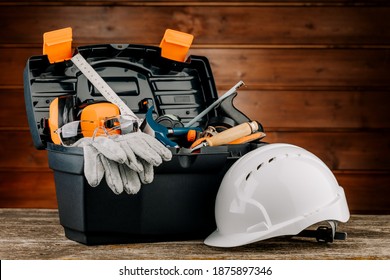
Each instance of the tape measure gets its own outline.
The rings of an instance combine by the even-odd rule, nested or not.
[[[120,112],[124,115],[128,115],[133,117],[137,120],[139,124],[142,122],[134,113],[123,101],[112,89],[103,79],[92,67],[84,58],[81,54],[76,54],[70,59],[85,76],[95,87],[108,101],[114,104],[119,108]]]

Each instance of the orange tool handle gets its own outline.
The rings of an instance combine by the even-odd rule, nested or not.
[[[214,136],[205,139],[209,146],[217,146],[227,144],[235,140],[240,138],[251,134],[258,130],[258,124],[255,120],[251,122],[247,122],[231,128],[221,132]]]

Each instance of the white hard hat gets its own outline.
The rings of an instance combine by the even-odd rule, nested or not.
[[[290,144],[269,144],[260,147],[248,153],[235,162],[225,175],[217,195],[215,207],[215,214],[217,229],[203,242],[207,245],[219,247],[231,247],[244,245],[277,236],[296,235],[312,225],[327,220],[332,227],[332,237],[330,243],[335,237],[336,221],[347,222],[350,216],[343,188],[339,186],[336,179],[330,170],[318,157],[304,149]]]

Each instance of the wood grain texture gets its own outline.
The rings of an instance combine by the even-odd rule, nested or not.
[[[331,259],[338,260],[387,260],[390,256],[390,217],[386,215],[353,215],[346,224],[341,224],[339,229],[348,233],[347,240],[325,245],[309,239],[279,237],[235,248],[219,248],[209,247],[203,244],[203,240],[193,240],[177,242],[165,242],[91,246],[86,246],[66,239],[59,223],[57,210],[17,209],[0,209],[0,258],[4,259],[39,259],[43,260],[56,259],[92,259],[115,260],[126,259],[130,260],[143,259],[171,259],[202,260],[213,259],[222,260],[227,259],[232,260],[247,259],[260,260],[316,260],[327,260]]]
[[[198,54],[209,57],[217,85],[231,85],[237,80],[243,80],[250,86],[286,86],[290,87],[299,86],[334,87],[349,87],[353,86],[357,87],[390,86],[390,81],[387,74],[390,69],[390,64],[386,62],[389,55],[388,50],[380,49],[278,49],[248,49],[244,50],[236,49],[204,49],[196,50]]]
[[[390,206],[390,196],[387,195],[390,184],[390,172],[381,172],[371,171],[367,172],[361,171],[336,171],[335,175],[339,185],[343,187],[346,195],[349,208],[352,213],[367,214],[379,214],[383,213],[390,214],[389,204]]]
[[[205,56],[209,59],[216,83],[220,87],[230,87],[242,79],[249,87],[320,87],[324,88],[347,87],[360,88],[364,87],[373,88],[383,87],[390,88],[390,80],[387,75],[390,71],[390,53],[388,49],[265,49],[259,48],[251,49],[214,48],[210,49],[193,49],[190,54]],[[0,69],[8,69],[0,78],[0,86],[19,86],[23,84],[23,70],[29,57],[35,55],[40,55],[43,50],[36,48],[0,48],[2,58],[0,62]]]
[[[70,26],[74,28],[74,37],[75,43],[89,44],[103,41],[128,42],[137,42],[143,44],[159,44],[166,28],[168,27],[190,33],[194,35],[196,44],[275,44],[282,45],[288,44],[343,45],[350,44],[355,45],[390,44],[390,34],[381,31],[390,29],[390,22],[381,19],[390,17],[390,7],[330,7],[314,6],[309,9],[300,7],[279,7],[249,6],[241,5],[237,2],[236,6],[221,5],[214,7],[199,5],[194,5],[172,5],[161,3],[157,5],[146,6],[141,4],[129,6],[36,6],[5,6],[1,7],[0,12],[3,27],[0,31],[0,43],[8,43],[41,44],[43,33],[48,31]]]
[[[315,5],[324,6],[352,6],[357,5],[362,6],[369,6],[373,4],[386,4],[388,0],[302,0],[298,1],[294,0],[238,0],[214,0],[216,1],[202,0],[195,1],[191,0],[148,0],[140,1],[116,0],[115,5],[119,6],[123,5],[128,6],[162,6],[177,5],[181,6],[185,5],[210,6],[239,6],[243,5],[252,6],[279,6],[277,5],[286,6],[306,6],[310,5],[317,6]],[[32,0],[32,1],[17,0],[13,1],[5,0],[0,0],[0,5],[7,6],[21,5],[23,6],[27,5],[48,6],[52,5],[55,6],[60,6],[69,5],[69,1]],[[74,0],[70,3],[74,6],[112,6],[113,4],[111,0],[100,1],[78,0]]]
[[[390,127],[390,112],[387,108],[390,103],[390,95],[388,91],[377,91],[353,90],[349,91],[329,90],[272,90],[262,89],[252,90],[249,85],[246,90],[239,90],[237,97],[234,100],[234,104],[238,109],[246,114],[250,118],[260,121],[267,130],[279,130],[288,129],[293,130],[350,129],[359,129],[363,130],[372,129],[386,129]],[[226,92],[221,90],[218,92]]]
[[[13,88],[0,88],[0,100],[7,100],[7,102],[0,102],[0,129],[8,128],[13,129],[28,129],[28,124],[26,111],[23,90],[22,88],[15,89]]]
[[[56,196],[53,173],[51,170],[41,168],[43,170],[18,170],[0,171],[0,208],[5,207],[36,208],[58,208],[57,203]]]
[[[31,135],[29,131],[14,130],[16,131],[0,131],[0,147],[1,153],[0,164],[0,168],[41,168],[48,168],[47,151],[40,151],[36,150],[33,144]]]

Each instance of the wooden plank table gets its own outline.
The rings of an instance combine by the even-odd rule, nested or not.
[[[346,241],[336,241],[331,244],[322,244],[310,239],[281,237],[263,241],[245,246],[226,249],[209,247],[203,244],[203,240],[191,240],[187,241],[109,245],[88,246],[66,239],[62,226],[59,224],[58,211],[45,209],[0,209],[0,259],[45,259],[158,259],[276,259],[280,260],[289,259],[390,259],[390,215],[352,215],[348,223],[340,225],[340,230],[348,232],[348,237]]]

